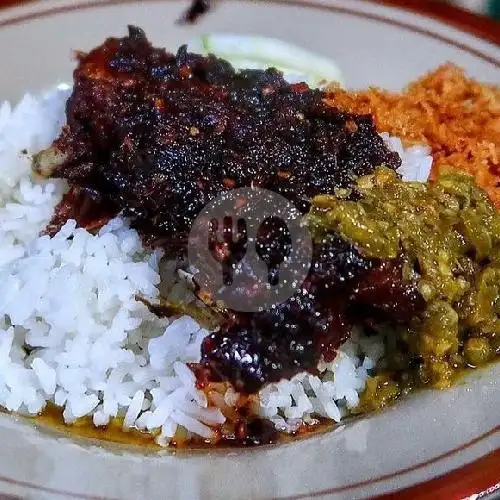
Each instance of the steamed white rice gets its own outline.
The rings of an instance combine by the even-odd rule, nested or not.
[[[188,316],[168,320],[155,317],[134,295],[140,294],[153,300],[158,296],[160,254],[144,252],[138,234],[120,217],[113,219],[95,236],[80,228],[70,219],[54,238],[40,235],[67,186],[63,181],[38,181],[30,173],[31,155],[49,144],[59,131],[64,119],[64,104],[70,88],[62,86],[40,98],[26,95],[13,110],[7,102],[0,109],[0,405],[8,410],[33,415],[42,411],[49,401],[63,409],[64,420],[69,423],[90,414],[95,425],[106,425],[112,417],[122,416],[124,427],[160,431],[156,440],[166,445],[179,426],[208,439],[213,434],[210,426],[224,423],[225,417],[218,408],[210,407],[204,394],[196,389],[194,375],[185,363],[198,361],[202,339],[208,332]],[[272,420],[279,429],[291,432],[304,422],[312,422],[317,415],[339,422],[357,404],[367,376],[383,353],[381,339],[357,336],[345,343],[333,363],[320,363],[320,377],[304,373],[264,388],[260,393],[260,414]],[[401,172],[405,180],[427,180],[432,160],[428,148],[420,146],[405,149],[399,139],[382,134],[385,142],[403,158]],[[239,395],[231,391],[225,395],[225,404],[235,405]],[[179,282],[173,293],[188,293]]]

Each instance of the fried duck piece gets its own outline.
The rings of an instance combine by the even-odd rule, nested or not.
[[[187,53],[184,46],[174,55],[152,47],[142,30],[130,26],[128,38],[110,39],[88,54],[81,54],[74,75],[74,90],[67,104],[67,125],[49,150],[41,152],[34,160],[35,171],[43,175],[67,179],[78,198],[94,208],[90,200],[104,205],[109,215],[113,208],[129,216],[147,238],[182,246],[195,217],[206,204],[228,189],[246,186],[264,187],[287,197],[305,214],[314,195],[352,186],[358,176],[372,173],[376,165],[384,164],[393,170],[400,166],[400,157],[387,149],[377,133],[371,117],[342,112],[324,103],[324,93],[301,84],[291,85],[276,70],[237,72],[224,60]],[[408,283],[404,283],[398,263],[367,260],[340,237],[315,245],[313,267],[304,284],[291,299],[268,310],[255,313],[230,313],[222,327],[202,344],[202,362],[213,376],[229,380],[240,390],[255,392],[264,384],[306,370],[314,371],[321,356],[331,359],[339,344],[350,334],[352,327],[376,315],[398,322],[401,310],[410,315],[421,308],[421,298]],[[273,268],[275,248],[271,240],[269,256],[260,256]],[[370,308],[363,305],[374,297]],[[358,304],[356,315],[352,313],[354,304]]]
[[[253,393],[269,382],[276,382],[283,378],[289,378],[302,371],[316,372],[321,356],[327,361],[332,361],[340,344],[349,338],[354,328],[376,324],[393,324],[406,323],[425,309],[425,301],[418,291],[414,283],[403,278],[402,263],[397,259],[382,260],[364,258],[355,247],[336,234],[331,234],[328,238],[314,246],[313,261],[309,275],[298,291],[288,300],[261,312],[232,314],[218,330],[204,339],[202,346],[202,364],[208,368],[215,379],[229,380],[240,391]]]
[[[134,218],[138,228],[159,238],[180,238],[189,231],[193,219],[206,204],[227,189],[246,186],[263,187],[281,194],[294,202],[301,211],[306,212],[311,197],[319,193],[332,193],[335,188],[349,187],[358,176],[371,173],[375,166],[383,164],[395,169],[401,164],[398,155],[388,150],[377,133],[371,117],[342,112],[325,103],[323,91],[309,89],[306,84],[288,84],[278,70],[245,70],[237,72],[225,61],[212,56],[205,57],[187,52],[185,45],[174,55],[152,46],[141,29],[129,26],[129,36],[121,39],[111,38],[88,54],[78,54],[79,64],[74,73],[74,90],[67,103],[67,125],[51,148],[40,153],[34,160],[34,169],[42,175],[63,178],[82,189],[93,199],[115,205],[117,209]]]

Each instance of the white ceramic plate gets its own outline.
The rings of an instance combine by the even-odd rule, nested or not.
[[[500,454],[492,453],[500,447],[500,364],[474,374],[448,392],[424,392],[384,412],[323,435],[281,446],[248,450],[177,454],[166,452],[148,457],[136,450],[104,447],[42,432],[11,416],[0,416],[0,492],[30,498],[225,498],[244,499],[321,497],[350,498],[366,497],[400,490],[427,481],[474,462],[476,465],[404,495],[446,498],[460,498],[474,488],[486,488],[500,481]],[[135,2],[124,0],[81,2],[69,0],[44,1],[0,11],[0,46],[2,50],[1,98],[15,100],[27,91],[36,91],[72,78],[71,49],[89,49],[110,35],[122,36],[128,23],[142,26],[155,44],[173,48],[204,32],[224,32],[258,34],[280,38],[333,58],[339,65],[350,88],[377,85],[393,89],[401,88],[410,80],[448,60],[456,62],[478,79],[500,84],[500,47],[442,22],[392,7],[354,0],[220,1],[216,10],[194,26],[180,26],[173,24],[187,5],[176,0]]]

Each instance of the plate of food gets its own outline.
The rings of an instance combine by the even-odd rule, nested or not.
[[[371,1],[291,0],[201,2],[104,0],[89,2],[49,0],[0,9],[0,43],[4,48],[0,117],[0,411],[0,492],[22,498],[363,498],[394,494],[401,498],[462,498],[496,491],[500,461],[500,229],[500,58],[498,26],[462,13],[445,23],[438,8],[431,16]]]

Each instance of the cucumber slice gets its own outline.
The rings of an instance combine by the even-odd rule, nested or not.
[[[333,82],[343,84],[341,73],[337,65],[329,59],[310,52],[301,48],[276,39],[258,36],[227,34],[207,34],[188,42],[188,50],[206,55],[213,54],[228,61],[237,69],[249,68],[256,69],[266,69],[272,67],[282,71],[286,79],[292,83],[305,82],[312,87],[320,87]]]

